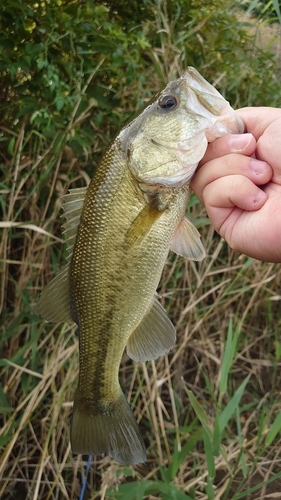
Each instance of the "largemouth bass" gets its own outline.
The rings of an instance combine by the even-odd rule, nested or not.
[[[243,123],[223,97],[191,67],[182,77],[170,83],[152,99],[145,109],[128,125],[123,128],[107,150],[88,188],[73,189],[64,197],[65,225],[69,253],[67,265],[46,287],[39,301],[39,313],[48,321],[77,323],[79,336],[79,379],[74,401],[71,429],[71,444],[73,452],[94,455],[106,453],[117,461],[127,464],[137,464],[146,461],[146,452],[140,431],[132,411],[119,385],[118,372],[125,347],[129,356],[136,361],[152,360],[168,352],[174,346],[176,337],[175,329],[158,300],[156,291],[166,259],[170,250],[189,259],[200,260],[206,256],[198,231],[184,215],[190,191],[189,184],[199,162],[206,150],[208,142],[228,133],[243,133]]]

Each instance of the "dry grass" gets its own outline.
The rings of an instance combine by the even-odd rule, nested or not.
[[[217,411],[221,412],[248,374],[252,376],[242,396],[239,407],[222,434],[217,456],[214,457],[215,477],[212,481],[215,498],[233,498],[236,493],[271,479],[280,469],[280,438],[278,430],[271,443],[266,443],[268,432],[280,408],[280,292],[281,270],[279,265],[261,263],[235,253],[216,235],[206,219],[203,207],[192,202],[192,218],[200,221],[202,237],[208,256],[202,263],[194,264],[172,255],[164,270],[159,290],[163,303],[177,326],[178,340],[176,348],[167,356],[151,363],[135,365],[125,355],[120,372],[121,382],[128,395],[144,434],[148,451],[148,463],[138,468],[123,467],[106,458],[93,459],[89,480],[92,491],[84,498],[112,498],[106,491],[125,482],[141,479],[164,482],[161,466],[166,470],[174,466],[175,473],[171,480],[178,489],[196,499],[211,498],[207,491],[209,470],[201,425],[187,396],[187,389],[192,392],[204,410],[210,432],[214,431]],[[3,406],[7,406],[1,430],[2,457],[0,464],[0,497],[7,499],[74,499],[79,497],[85,461],[79,456],[73,458],[69,443],[69,418],[78,369],[78,351],[77,338],[74,326],[45,324],[36,315],[36,304],[41,289],[52,276],[50,260],[57,269],[57,258],[63,250],[57,219],[59,212],[59,197],[68,187],[68,179],[60,159],[49,179],[50,191],[47,204],[40,209],[40,186],[35,184],[33,175],[19,176],[30,160],[20,157],[16,166],[10,164],[5,186],[1,193],[7,200],[5,219],[11,224],[2,224],[2,329],[4,358],[2,362]],[[223,360],[229,324],[231,317],[238,336],[225,394],[220,391]],[[278,498],[281,485],[278,478],[245,498]],[[180,451],[190,444],[190,450],[179,459]],[[86,179],[86,173],[77,171],[77,178]]]

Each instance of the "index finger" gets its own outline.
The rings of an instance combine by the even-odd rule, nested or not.
[[[249,156],[253,154],[256,146],[256,142],[252,134],[248,133],[243,134],[228,134],[224,136],[217,139],[209,144],[205,154],[199,165],[199,169],[203,165],[211,160],[227,155],[231,153],[238,153],[243,154]]]

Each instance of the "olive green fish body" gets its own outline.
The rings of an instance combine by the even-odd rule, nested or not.
[[[128,126],[124,127],[106,152],[88,188],[73,189],[64,198],[65,222],[64,226],[68,244],[68,262],[62,270],[45,288],[39,302],[39,313],[48,321],[74,321],[78,324],[79,342],[79,380],[74,402],[71,430],[71,444],[73,452],[92,454],[106,453],[119,462],[135,464],[145,461],[146,457],[142,436],[133,414],[119,385],[118,372],[125,347],[129,356],[137,362],[154,359],[168,352],[175,344],[175,329],[158,300],[156,291],[169,250],[190,259],[201,260],[205,255],[198,231],[184,215],[189,193],[189,183],[210,141],[227,133],[244,131],[242,122],[222,96],[193,69],[189,68],[182,77],[168,84]]]
[[[145,193],[138,187],[124,160],[120,145],[115,144],[105,156],[94,179],[88,189],[82,213],[70,268],[70,290],[73,318],[79,326],[80,358],[80,371],[78,388],[75,399],[72,429],[72,446],[75,452],[105,452],[116,457],[116,451],[111,449],[111,444],[107,443],[107,449],[95,448],[98,438],[91,430],[91,438],[88,434],[87,415],[91,420],[105,412],[115,420],[115,404],[121,399],[125,408],[125,401],[118,382],[118,372],[122,356],[130,336],[138,326],[153,304],[155,293],[170,246],[173,235],[185,211],[189,190],[188,186],[176,190],[166,189],[167,206],[162,210],[151,207],[151,215],[145,213],[148,203],[145,198]],[[139,441],[139,452],[136,459],[127,456],[131,447],[136,450],[136,442],[130,443],[125,446],[126,454],[121,460],[137,463],[144,460],[145,455],[139,431],[133,419],[134,439]],[[142,213],[149,226],[147,233],[140,236],[137,230],[135,237],[129,230],[138,218],[142,219]],[[100,428],[98,435],[104,435],[109,430]],[[80,424],[76,426],[76,411],[80,418]]]

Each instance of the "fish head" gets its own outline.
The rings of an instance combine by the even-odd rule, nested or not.
[[[207,148],[208,143],[228,133],[241,133],[245,130],[243,122],[219,92],[210,84],[193,68],[189,67],[181,77],[170,83],[161,91],[156,94],[141,113],[126,127],[119,134],[123,151],[126,156],[130,170],[137,181],[149,184],[161,184],[171,187],[181,187],[190,181]]]

